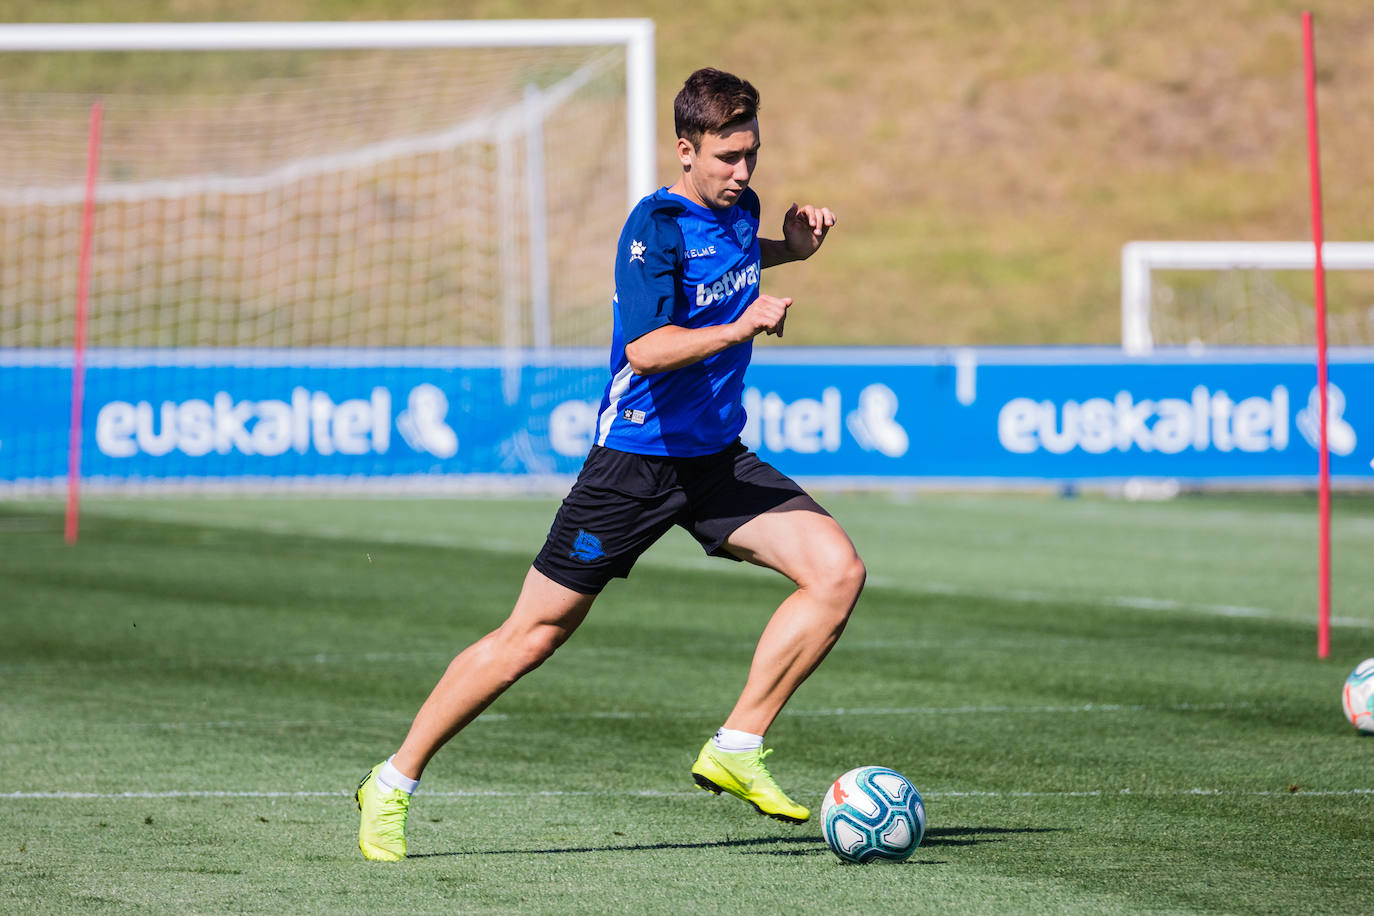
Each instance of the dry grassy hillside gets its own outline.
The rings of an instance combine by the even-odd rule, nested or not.
[[[687,71],[710,63],[752,78],[763,94],[763,153],[756,185],[774,219],[793,198],[828,203],[842,222],[816,263],[776,270],[769,288],[796,297],[799,313],[787,328],[795,343],[1115,343],[1119,338],[1119,250],[1127,239],[1309,239],[1299,11],[1287,4],[1260,0],[1184,2],[962,0],[957,5],[858,0],[854,3],[582,0],[459,2],[372,0],[241,0],[235,3],[188,0],[5,0],[0,18],[31,21],[648,16],[657,21],[662,180],[671,181],[671,98]],[[1334,240],[1374,240],[1374,107],[1368,103],[1374,80],[1374,7],[1365,0],[1315,1],[1328,237]],[[1338,297],[1336,309],[1366,308],[1370,303]]]

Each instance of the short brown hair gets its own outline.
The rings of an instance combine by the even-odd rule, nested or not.
[[[675,129],[678,137],[687,139],[694,147],[699,147],[702,136],[707,132],[720,133],[726,128],[745,123],[756,118],[759,105],[759,93],[752,84],[732,74],[712,68],[702,68],[691,74],[676,97],[674,104]]]

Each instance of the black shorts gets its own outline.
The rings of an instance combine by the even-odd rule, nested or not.
[[[710,555],[734,558],[723,546],[730,534],[755,517],[778,509],[798,509],[827,514],[802,488],[737,441],[719,453],[686,458],[639,455],[594,445],[573,487],[557,513],[543,549],[534,560],[533,567],[552,580],[582,594],[598,594],[612,578],[626,578],[638,557],[676,523],[690,532]]]

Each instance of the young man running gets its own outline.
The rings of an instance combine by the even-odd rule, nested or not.
[[[594,444],[505,623],[457,655],[420,709],[399,751],[367,773],[356,796],[361,815],[359,846],[367,858],[394,862],[406,856],[405,824],[410,798],[431,757],[515,681],[545,661],[576,629],[609,579],[627,576],[637,558],[673,525],[686,527],[709,553],[773,568],[798,586],[775,611],[760,637],[743,692],[719,731],[706,742],[690,772],[699,787],[740,797],[768,816],[803,823],[811,813],[783,793],[764,765],[763,736],[786,702],[836,642],[862,589],[866,571],[845,531],[801,487],[747,450],[737,438],[745,423],[741,393],[755,335],[782,334],[790,300],[759,293],[760,270],[813,255],[836,220],[830,209],[793,204],[784,217],[781,240],[758,238],[760,200],[748,186],[759,152],[758,93],[751,84],[728,73],[705,68],[690,75],[673,106],[682,174],[675,184],[643,199],[628,217],[617,249],[610,381],[603,396]]]

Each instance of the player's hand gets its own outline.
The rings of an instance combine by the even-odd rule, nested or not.
[[[836,224],[835,214],[828,208],[809,205],[800,205],[794,202],[783,219],[783,236],[788,252],[795,258],[799,260],[808,258],[821,246],[829,230]]]
[[[736,322],[746,334],[745,339],[749,339],[761,333],[782,336],[787,312],[793,300],[789,297],[776,297],[761,293],[756,300],[747,307]]]

